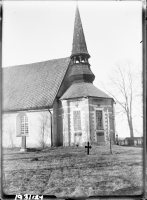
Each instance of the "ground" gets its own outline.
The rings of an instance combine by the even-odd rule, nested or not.
[[[28,152],[20,154],[19,149],[3,149],[3,191],[7,194],[42,194],[55,195],[59,197],[94,196],[103,195],[140,195],[142,192],[143,167],[142,148],[136,147],[127,147],[115,145],[112,146],[113,154],[110,154],[109,145],[104,146],[93,146],[90,150],[90,155],[87,155],[85,147],[69,147],[49,148],[41,150],[28,149]]]

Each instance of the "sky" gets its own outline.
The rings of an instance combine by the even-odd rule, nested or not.
[[[77,1],[3,1],[3,31],[2,40],[3,44],[2,49],[2,67],[6,67],[11,66],[39,62],[54,59],[68,57],[71,55],[75,13]],[[112,75],[113,69],[117,62],[129,60],[133,63],[132,67],[138,67],[138,69],[142,69],[142,43],[140,43],[142,40],[142,1],[78,1],[78,5],[83,26],[88,51],[91,57],[89,61],[91,65],[91,69],[96,77],[94,83],[95,86],[104,91],[102,84],[102,82],[107,85],[108,75]],[[129,136],[128,129],[124,128],[126,126],[126,122],[116,126],[119,137],[125,137]],[[141,132],[142,126],[142,120],[138,118],[136,122]],[[142,107],[142,101],[137,105],[137,109],[141,111]]]

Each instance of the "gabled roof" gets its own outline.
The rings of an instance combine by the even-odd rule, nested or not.
[[[72,57],[73,55],[82,54],[86,54],[90,57],[87,50],[87,46],[86,43],[83,29],[81,20],[79,10],[77,5],[75,18],[74,29],[73,39],[72,50]]]
[[[50,108],[52,107],[54,101],[66,72],[70,62],[70,58],[62,58],[60,59],[55,59],[37,63],[21,65],[17,66],[3,68],[2,71],[2,107],[3,111],[12,111],[29,109]]]
[[[112,98],[110,97],[102,91],[96,87],[91,83],[84,82],[80,82],[78,83],[73,83],[62,96],[60,99],[62,100],[65,99],[77,98],[88,97],[93,97],[108,98]]]

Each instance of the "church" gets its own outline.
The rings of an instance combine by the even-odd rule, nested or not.
[[[91,70],[89,62],[90,55],[87,49],[82,23],[78,7],[76,9],[72,48],[72,52],[70,57],[51,60],[41,62],[9,67],[2,69],[2,111],[3,109],[2,143],[3,147],[20,147],[21,152],[25,152],[27,148],[69,146],[84,146],[88,142],[93,145],[97,145],[106,144],[110,139],[113,143],[115,140],[115,129],[114,106],[114,99],[93,85],[93,83],[95,76]]]

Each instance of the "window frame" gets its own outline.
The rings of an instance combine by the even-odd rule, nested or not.
[[[72,119],[73,117],[73,131],[76,133],[81,132],[82,135],[82,116],[81,118],[82,114],[80,109],[74,109],[72,113],[73,114]],[[76,112],[79,111],[80,113],[80,129],[75,130],[75,125],[74,116],[74,112]]]
[[[25,136],[29,134],[29,126],[28,117],[29,116],[25,115],[21,117],[21,127],[20,134],[23,136]]]
[[[29,131],[30,133],[29,128],[30,128],[29,125],[29,118],[28,114],[24,112],[21,112],[17,114],[16,119],[15,127],[16,133],[16,137],[23,137],[24,136],[28,137],[29,135]],[[22,118],[26,117],[25,118],[27,117],[27,124],[25,119],[24,121],[23,119],[23,126],[22,123]],[[24,133],[22,135],[22,127],[24,129]],[[25,127],[26,124],[26,129]]]
[[[96,132],[104,132],[104,126],[105,128],[104,119],[104,112],[102,108],[96,108],[95,111],[95,128]],[[96,113],[97,111],[101,111],[102,113],[102,124],[103,128],[101,129],[97,129],[97,120]]]
[[[104,137],[104,142],[106,140],[105,125],[105,115],[104,108],[101,108],[97,107],[99,108],[94,108],[94,109],[95,123],[94,121],[95,125],[94,123],[95,127],[95,141],[97,142],[98,137],[101,137],[99,138]],[[103,129],[101,129],[97,130],[96,115],[96,111],[102,111],[102,115],[103,125]],[[103,135],[98,135],[99,133],[103,133]]]

